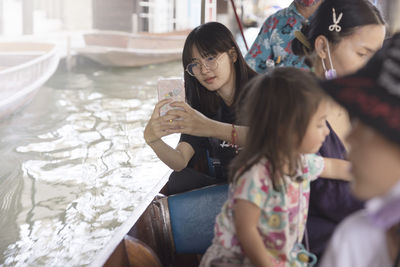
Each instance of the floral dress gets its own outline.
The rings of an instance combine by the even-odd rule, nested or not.
[[[323,158],[314,154],[308,154],[302,156],[303,167],[297,171],[296,175],[292,177],[284,176],[285,185],[280,186],[280,190],[274,190],[271,179],[269,162],[264,158],[239,177],[238,181],[234,184],[230,184],[228,199],[223,206],[219,215],[217,216],[214,231],[214,238],[212,244],[203,257],[200,266],[212,266],[211,263],[216,261],[244,266],[252,266],[241,247],[236,235],[233,212],[236,199],[242,199],[251,202],[259,207],[261,211],[258,226],[257,226],[265,246],[274,258],[275,266],[302,266],[300,261],[298,265],[295,258],[291,257],[291,252],[296,242],[301,242],[304,232],[307,217],[310,188],[310,182],[318,177],[323,170],[324,166]],[[303,177],[302,182],[296,182],[296,177]]]

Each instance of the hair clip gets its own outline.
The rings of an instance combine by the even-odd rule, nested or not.
[[[308,41],[306,36],[300,31],[296,31],[295,30],[294,35],[308,50],[311,50],[311,45],[309,41]]]
[[[340,22],[342,18],[343,14],[344,13],[340,13],[338,18],[336,18],[336,15],[335,8],[332,8],[333,14],[333,24],[329,26],[329,30],[332,31],[340,32],[341,30],[341,26],[337,24],[341,23]]]

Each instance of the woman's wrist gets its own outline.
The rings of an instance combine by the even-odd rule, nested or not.
[[[204,130],[201,133],[200,131],[200,136],[207,137],[213,137],[213,135],[215,127],[214,123],[215,124],[213,120],[208,118],[205,118],[205,120],[202,127],[203,127]]]
[[[145,139],[145,142],[149,145],[151,145],[161,140],[159,137],[158,139],[148,140]]]

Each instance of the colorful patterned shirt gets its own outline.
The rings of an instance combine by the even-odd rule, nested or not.
[[[289,264],[296,264],[296,260],[291,260],[290,252],[296,242],[301,242],[304,232],[307,217],[310,188],[310,182],[318,177],[323,170],[324,166],[323,158],[314,154],[302,155],[303,168],[297,171],[296,175],[292,177],[284,176],[286,186],[282,186],[280,191],[274,190],[271,181],[269,162],[264,158],[241,176],[235,184],[230,184],[228,199],[223,206],[221,212],[216,218],[214,243],[218,244],[231,252],[235,255],[241,255],[242,259],[237,259],[241,262],[248,261],[239,243],[236,234],[233,215],[234,203],[236,199],[242,199],[253,203],[261,209],[261,213],[258,226],[259,232],[266,247],[276,260],[275,266],[301,266]],[[302,183],[296,182],[295,178],[300,176],[304,178]]]
[[[292,40],[295,38],[293,33],[297,30],[300,30],[305,19],[297,10],[294,1],[290,6],[277,12],[266,19],[256,39],[245,57],[247,62],[256,72],[261,73],[267,72],[266,60],[272,59],[276,66],[296,67],[298,68],[309,69],[308,65],[305,65],[304,60],[293,54],[291,47]]]

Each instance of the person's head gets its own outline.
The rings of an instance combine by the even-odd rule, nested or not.
[[[294,0],[294,2],[300,5],[305,7],[309,7],[314,6],[320,2],[322,1],[320,0]]]
[[[239,116],[239,122],[249,126],[247,137],[246,146],[234,160],[231,166],[231,181],[240,169],[240,173],[246,170],[263,157],[267,158],[271,164],[274,186],[283,174],[293,174],[299,166],[300,154],[309,153],[316,153],[319,149],[329,132],[326,125],[327,107],[324,94],[312,73],[294,68],[278,68],[269,74],[257,76],[251,80],[245,88],[244,105]],[[243,163],[247,165],[241,169]]]
[[[352,163],[352,171],[354,178],[352,185],[353,194],[362,200],[386,195],[396,183],[400,182],[400,58],[400,34],[396,34],[367,64],[367,65],[354,74],[322,83],[322,87],[340,104],[347,108],[349,113],[354,119],[353,127],[347,138],[350,145],[349,159]]]
[[[384,20],[378,9],[368,0],[324,0],[317,10],[311,18],[308,24],[303,25],[301,32],[295,33],[296,37],[292,43],[292,49],[294,53],[300,56],[307,56],[306,62],[314,68],[318,77],[329,79],[337,75],[339,77],[354,72],[364,65],[368,60],[382,45],[386,33]]]
[[[298,12],[306,19],[308,19],[315,11],[322,2],[324,0],[294,0],[294,2],[297,12]]]
[[[231,32],[223,24],[216,22],[210,22],[194,28],[186,39],[183,51],[182,60],[185,71],[184,75],[186,96],[188,103],[194,108],[209,117],[213,116],[218,109],[223,98],[228,96],[233,103],[226,103],[229,105],[235,103],[240,91],[244,85],[255,73],[246,63],[239,49]]]

